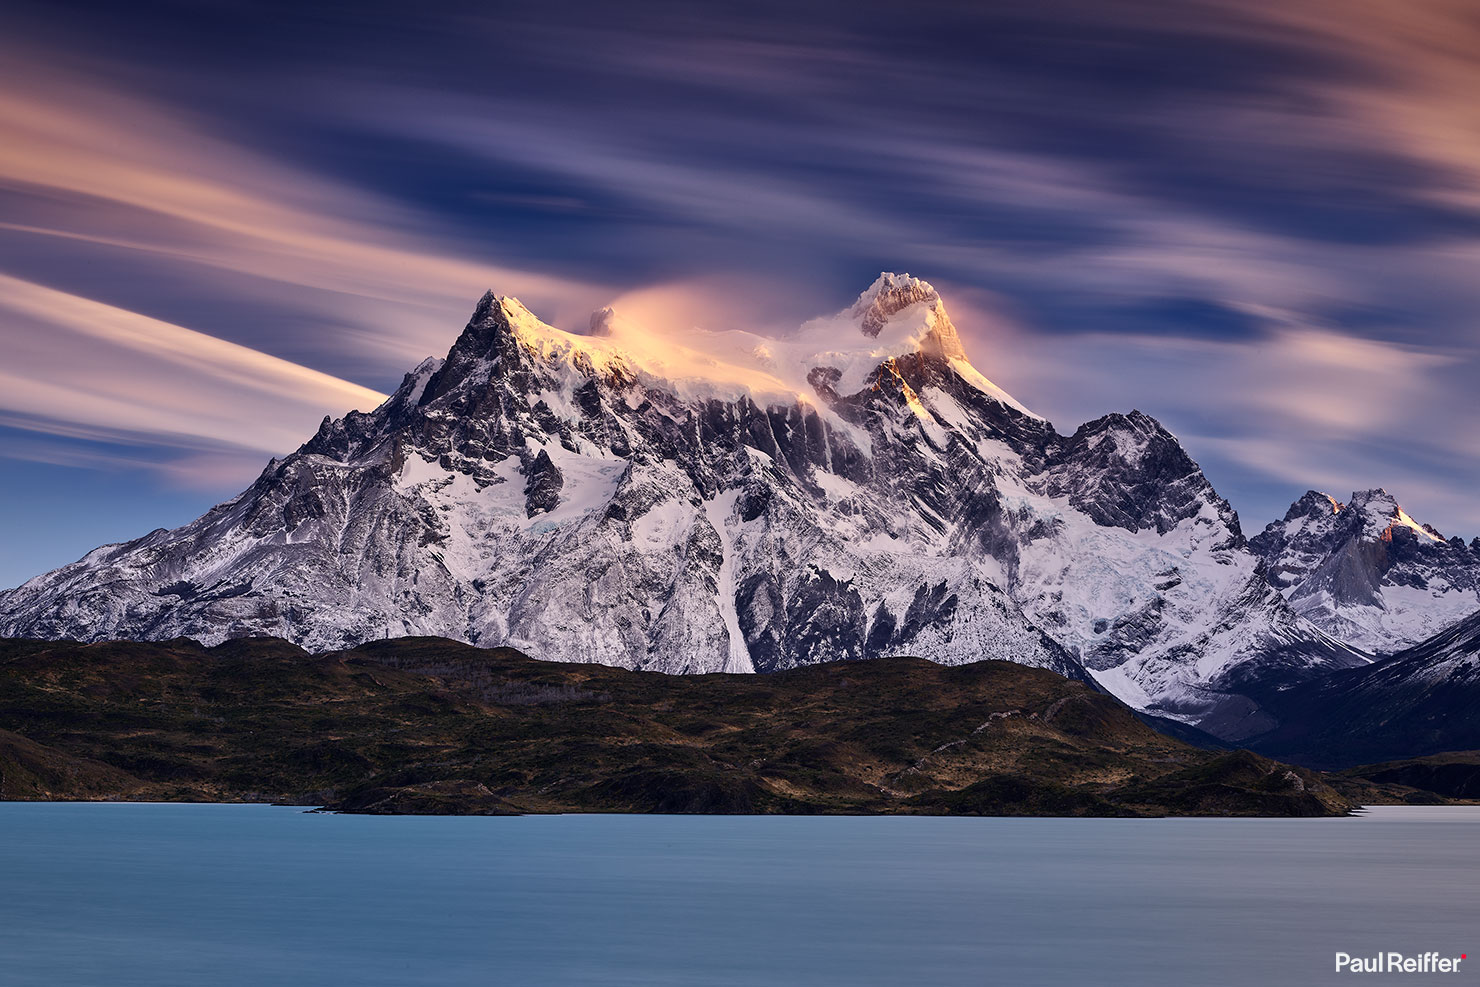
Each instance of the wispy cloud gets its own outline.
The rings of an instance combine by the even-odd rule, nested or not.
[[[588,305],[602,295],[593,285],[476,259],[471,250],[451,251],[434,222],[393,202],[290,165],[220,137],[194,117],[136,95],[112,90],[97,80],[57,72],[11,46],[3,52],[0,97],[0,179],[32,221],[4,223],[5,229],[38,237],[54,237],[155,256],[161,266],[184,263],[194,269],[213,268],[280,286],[313,289],[323,309],[347,310],[359,330],[349,343],[374,350],[385,364],[402,365],[443,347],[448,329],[490,285],[553,305]]]
[[[377,406],[385,397],[378,392],[244,346],[132,312],[0,274],[0,318],[8,358],[0,374],[0,408],[9,427],[71,438],[128,442],[169,437],[186,444],[202,442],[261,453],[282,453],[302,442],[323,414]]]
[[[722,8],[573,2],[418,13],[373,1],[295,22],[292,32],[215,7],[150,19],[148,0],[126,13],[104,3],[66,18],[37,6],[11,33],[0,68],[0,342],[6,415],[29,424],[28,455],[133,461],[141,447],[79,448],[86,443],[169,442],[206,477],[210,457],[290,448],[319,413],[360,403],[345,380],[387,388],[401,369],[445,348],[476,296],[489,286],[518,295],[546,320],[572,327],[616,295],[627,314],[669,324],[774,329],[840,306],[882,267],[910,270],[942,285],[984,371],[1063,424],[1138,405],[1173,425],[1247,517],[1261,520],[1306,486],[1390,486],[1443,527],[1480,528],[1470,492],[1480,480],[1473,379],[1480,370],[1480,108],[1480,26],[1465,0],[1297,0],[1281,4],[1046,1],[1032,9],[921,3],[906,17],[884,2]],[[142,389],[108,382],[108,362]],[[295,385],[310,367],[328,379]]]
[[[1228,478],[1242,478],[1237,503],[1252,534],[1306,489],[1317,488],[1342,497],[1353,490],[1383,485],[1399,495],[1417,516],[1431,518],[1455,533],[1471,534],[1480,529],[1480,507],[1453,478],[1480,459],[1480,439],[1461,423],[1471,420],[1475,410],[1462,382],[1475,373],[1473,356],[1459,346],[1437,349],[1368,339],[1304,323],[1279,310],[1253,312],[1259,331],[1247,337],[1224,339],[1090,332],[1062,337],[1057,347],[1044,347],[1042,337],[995,311],[996,299],[961,289],[954,321],[965,328],[969,352],[1002,368],[996,373],[1036,410],[1052,415],[1063,428],[1106,412],[1138,407],[1167,423],[1222,488]]]

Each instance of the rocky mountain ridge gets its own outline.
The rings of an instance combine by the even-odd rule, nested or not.
[[[1110,414],[1063,436],[972,367],[936,290],[912,276],[884,274],[847,309],[780,340],[737,331],[665,339],[603,312],[587,336],[546,326],[514,299],[487,294],[445,359],[422,362],[379,409],[329,420],[295,453],[271,464],[248,490],[188,525],[108,547],[0,595],[0,635],[77,639],[191,637],[208,643],[267,633],[319,650],[420,633],[517,648],[544,658],[674,672],[775,671],[822,662],[910,654],[950,665],[997,657],[1092,679],[1133,706],[1235,738],[1270,728],[1248,685],[1291,681],[1369,660],[1294,612],[1245,542],[1236,515],[1169,431],[1143,413]]]
[[[1354,492],[1346,504],[1320,491],[1309,491],[1293,504],[1283,519],[1272,523],[1250,541],[1250,547],[1265,560],[1270,584],[1280,589],[1297,611],[1337,639],[1374,654],[1387,654],[1413,647],[1480,610],[1480,538],[1468,544],[1458,537],[1447,539],[1435,527],[1415,521],[1385,489]]]

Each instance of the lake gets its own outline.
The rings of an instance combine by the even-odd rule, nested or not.
[[[1182,985],[1343,983],[1333,970],[1335,951],[1474,954],[1480,945],[1480,808],[1379,808],[1355,818],[1320,820],[1178,820],[610,816],[476,818],[335,816],[260,805],[0,803],[0,982],[8,987],[314,985],[600,984],[605,985],[1111,984]],[[1480,976],[1480,962],[1470,961],[1453,981]]]

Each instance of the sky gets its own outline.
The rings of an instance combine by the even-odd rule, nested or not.
[[[425,356],[444,354],[484,289],[517,296],[546,321],[576,330],[603,304],[670,329],[739,327],[775,333],[843,307],[882,270],[908,271],[937,285],[977,367],[1063,431],[1110,411],[1145,410],[1175,432],[1254,534],[1305,490],[1390,489],[1414,516],[1467,539],[1480,533],[1480,101],[1480,8],[1468,0],[1284,0],[1280,3],[1043,0],[1033,3],[383,3],[8,3],[0,11],[0,586],[10,586],[103,544],[185,522],[248,485],[269,459],[305,441],[323,415],[370,408]]]

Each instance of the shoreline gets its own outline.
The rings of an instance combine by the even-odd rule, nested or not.
[[[576,811],[483,814],[475,813],[421,813],[355,812],[327,808],[321,805],[257,801],[99,799],[0,799],[0,808],[13,805],[64,806],[122,806],[145,807],[180,806],[220,807],[257,807],[296,810],[302,814],[397,818],[485,818],[610,817],[636,818],[644,817],[732,819],[872,819],[894,818],[925,819],[988,819],[1030,821],[1074,819],[1079,820],[1132,820],[1141,821],[1245,819],[1256,820],[1330,820],[1368,818],[1389,813],[1400,814],[1408,812],[1457,815],[1480,809],[1480,801],[1457,803],[1358,805],[1345,815],[1312,816],[1176,814],[1129,816],[914,813],[893,812],[769,813],[694,813],[672,812]]]

